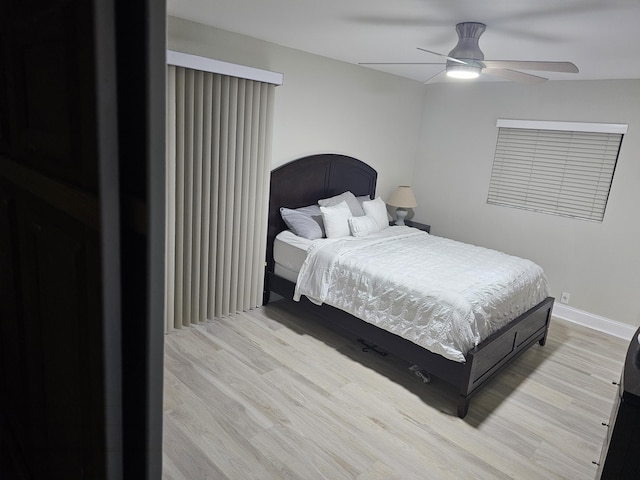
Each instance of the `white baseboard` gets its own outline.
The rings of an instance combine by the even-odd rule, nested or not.
[[[627,340],[631,340],[638,327],[636,327],[613,320],[594,314],[571,307],[555,301],[552,314],[557,317],[578,324]]]

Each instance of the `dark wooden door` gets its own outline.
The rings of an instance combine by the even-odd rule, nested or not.
[[[153,171],[151,155],[162,161],[163,134],[150,112],[163,105],[164,65],[163,61],[165,4],[161,1],[124,2],[115,0],[24,0],[0,4],[0,478],[31,479],[73,479],[158,478],[161,466],[162,335],[157,282],[150,281],[150,255],[163,247],[149,232],[158,231],[161,215],[147,206],[164,200],[157,196],[159,180],[150,180]],[[131,151],[136,152],[135,168],[130,167]]]

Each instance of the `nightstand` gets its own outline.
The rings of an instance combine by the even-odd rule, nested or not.
[[[430,232],[430,225],[420,223],[410,220],[405,220],[405,225],[424,231],[428,233]]]

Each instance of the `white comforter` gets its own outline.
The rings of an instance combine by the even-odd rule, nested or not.
[[[299,273],[294,298],[298,302],[302,294],[317,304],[326,303],[411,341],[433,352],[458,362],[465,362],[464,354],[501,327],[550,295],[547,280],[541,268],[533,262],[500,252],[431,235],[410,227],[391,227],[366,237],[319,241],[312,246]]]

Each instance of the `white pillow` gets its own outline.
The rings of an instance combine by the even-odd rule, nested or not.
[[[388,216],[385,202],[381,198],[380,196],[375,199],[370,201],[366,201],[362,204],[366,215],[372,217],[376,222],[379,230],[389,227],[389,218]]]
[[[363,237],[376,232],[380,230],[378,224],[374,218],[370,216],[366,215],[367,216],[353,217],[349,218],[348,221],[351,233],[355,237]]]
[[[350,236],[350,229],[348,221],[353,215],[346,202],[343,201],[334,206],[328,207],[321,206],[320,208],[327,238],[338,238]]]

